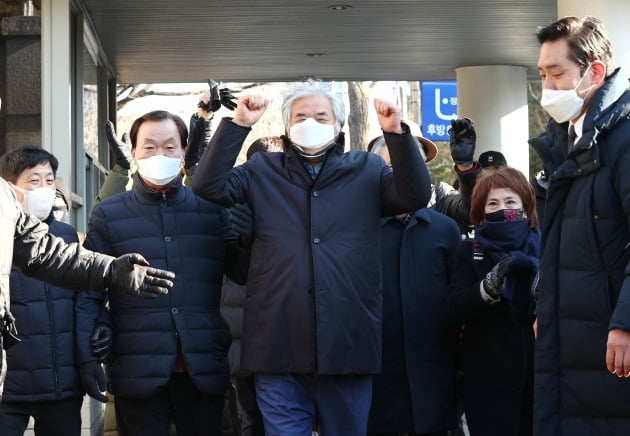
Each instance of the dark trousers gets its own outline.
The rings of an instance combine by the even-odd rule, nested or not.
[[[301,375],[258,375],[254,376],[258,404],[264,419],[265,432],[267,436],[310,436],[315,423],[320,436],[365,436],[367,429],[368,414],[372,395],[372,376],[329,376],[319,375],[315,376]]]
[[[236,395],[236,401],[241,433],[242,436],[264,436],[264,431],[263,418],[257,404],[256,397],[255,385],[253,376],[233,377],[233,383]]]
[[[221,434],[222,428],[222,414],[224,403],[224,395],[208,396],[203,394],[197,390],[187,373],[174,373],[167,384],[155,397],[139,399],[128,399],[116,396],[115,409],[118,428],[120,436],[170,436],[171,419],[174,422],[178,435],[195,436],[216,436]]]
[[[31,416],[34,418],[34,432],[36,436],[81,436],[81,410],[82,398],[71,398],[62,400],[34,402],[1,402],[0,407],[0,435],[5,436],[23,436]]]
[[[448,436],[449,432],[445,430],[445,431],[426,433],[419,433],[411,432],[403,433],[407,436]],[[402,433],[368,433],[368,436],[398,436]]]

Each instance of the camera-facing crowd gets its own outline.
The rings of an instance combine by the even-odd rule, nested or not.
[[[105,131],[115,163],[97,197],[83,242],[63,219],[69,205],[54,183],[59,164],[55,156],[36,146],[19,147],[0,156],[0,288],[0,317],[3,321],[0,434],[22,436],[31,417],[36,435],[80,435],[84,394],[107,404],[106,415],[121,436],[222,435],[225,411],[230,409],[234,433],[245,435],[370,435],[479,436],[630,435],[630,218],[630,91],[627,78],[614,66],[611,44],[599,19],[567,17],[538,30],[541,104],[551,117],[545,132],[529,142],[543,162],[543,171],[531,181],[495,150],[476,155],[476,133],[472,119],[452,120],[449,145],[458,187],[432,182],[426,165],[439,151],[393,102],[376,98],[373,105],[383,134],[368,143],[365,151],[345,151],[343,127],[347,111],[341,98],[316,82],[297,85],[285,95],[281,109],[285,132],[281,136],[261,138],[248,147],[246,163],[235,165],[247,135],[269,107],[268,97],[252,94],[235,97],[212,80],[188,126],[179,116],[159,109],[139,117],[120,140],[109,121]],[[212,116],[222,105],[234,112],[210,131]]]

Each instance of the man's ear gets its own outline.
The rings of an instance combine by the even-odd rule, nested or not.
[[[606,66],[600,61],[594,61],[591,66],[591,83],[594,85],[598,85],[602,84],[605,80],[606,76]]]

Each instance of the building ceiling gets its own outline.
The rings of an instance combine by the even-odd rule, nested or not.
[[[121,83],[202,82],[208,77],[227,82],[292,81],[307,77],[329,80],[419,80],[455,79],[455,68],[474,65],[526,65],[530,77],[537,77],[536,66],[538,45],[534,34],[538,26],[550,23],[557,18],[556,1],[547,0],[344,0],[340,3],[330,0],[224,0],[212,1],[190,0],[83,0],[94,29]],[[333,5],[352,6],[342,10],[334,10]]]

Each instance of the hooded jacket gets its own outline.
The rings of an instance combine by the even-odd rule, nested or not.
[[[539,435],[613,435],[630,434],[630,380],[616,377],[608,372],[605,363],[607,337],[610,329],[620,329],[630,332],[630,94],[627,80],[618,68],[596,92],[585,115],[583,134],[567,157],[567,123],[560,125],[551,120],[545,133],[529,142],[542,158],[549,180],[543,223],[543,252],[538,290],[538,337],[536,344],[535,410],[535,432]]]

